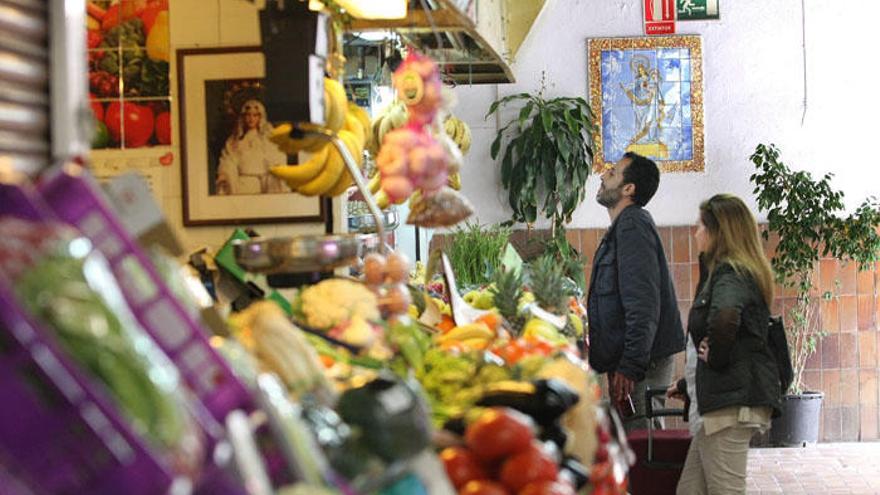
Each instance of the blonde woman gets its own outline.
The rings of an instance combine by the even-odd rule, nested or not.
[[[227,139],[219,160],[216,182],[217,193],[223,195],[276,193],[289,192],[289,189],[283,181],[268,173],[271,166],[287,163],[286,155],[269,140],[272,130],[271,124],[267,121],[265,108],[261,102],[251,98],[245,102],[240,110],[234,131]]]
[[[688,320],[689,345],[695,345],[697,353],[695,384],[696,400],[702,423],[692,441],[677,490],[677,494],[744,494],[746,489],[746,471],[749,442],[755,432],[768,426],[772,416],[780,414],[781,389],[776,362],[768,346],[768,326],[774,283],[772,270],[762,248],[755,219],[743,201],[731,194],[718,194],[701,204],[695,237],[704,270]]]

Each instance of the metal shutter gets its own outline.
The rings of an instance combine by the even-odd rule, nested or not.
[[[48,81],[49,63],[47,2],[39,0],[0,0],[0,165],[11,164],[14,169],[31,174],[49,164],[50,151],[49,136],[49,88]]]

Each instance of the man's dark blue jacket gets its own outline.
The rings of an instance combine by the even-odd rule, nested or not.
[[[618,372],[637,382],[643,380],[650,363],[683,350],[686,344],[675,292],[659,234],[650,213],[637,204],[624,209],[611,225],[595,253],[588,299],[589,343],[589,363],[598,372]]]

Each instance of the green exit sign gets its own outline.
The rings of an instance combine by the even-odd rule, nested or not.
[[[719,0],[677,0],[677,21],[702,20],[715,20],[719,19]]]

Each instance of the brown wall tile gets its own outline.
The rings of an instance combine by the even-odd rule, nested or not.
[[[858,333],[841,333],[839,336],[839,348],[840,368],[845,369],[858,367],[859,363],[858,348]]]
[[[845,406],[841,408],[841,441],[856,441],[858,440],[860,428],[859,423],[860,416],[858,406]]]
[[[581,231],[580,235],[581,237],[581,251],[588,259],[588,263],[591,264],[597,249],[600,238],[596,229],[586,229]]]
[[[668,262],[671,262],[673,258],[672,227],[659,227],[658,230],[663,245],[664,253]]]
[[[840,392],[841,405],[848,406],[859,406],[859,391],[860,387],[859,378],[859,370],[855,369],[847,369],[840,372]]]
[[[690,293],[691,281],[691,267],[689,263],[672,263],[671,268],[676,296],[679,301],[693,299]]]
[[[818,391],[822,390],[822,370],[808,370],[810,369],[804,371],[803,378],[803,386],[804,390],[809,391]]]
[[[820,289],[823,291],[830,291],[835,294],[837,293],[838,263],[836,260],[830,260],[822,259],[819,266],[820,272]]]
[[[839,302],[837,298],[832,298],[830,299],[821,301],[821,313],[822,329],[829,333],[837,333],[840,331]]]
[[[839,301],[840,329],[841,332],[852,332],[858,330],[858,301],[856,296],[840,296]]]
[[[864,369],[859,371],[859,405],[863,407],[878,407],[878,377],[876,369]]]
[[[822,440],[832,442],[841,440],[841,408],[838,406],[827,406],[823,404],[823,413],[824,419]]]
[[[859,441],[869,441],[878,439],[878,408],[862,406],[859,411],[860,417],[860,429]]]
[[[580,253],[582,248],[581,243],[581,229],[575,229],[573,230],[567,230],[565,234],[566,234],[566,238],[571,246],[575,248]]]
[[[873,369],[877,367],[877,339],[878,333],[874,331],[859,331],[859,368],[871,368]]]
[[[863,270],[858,272],[857,277],[857,291],[859,295],[874,295],[874,270],[870,269],[871,270]]]
[[[808,356],[805,363],[805,370],[819,370],[823,369],[822,358],[822,347],[821,342],[819,346],[817,344],[815,352]]]
[[[829,369],[827,368],[822,371],[822,386],[821,391],[825,393],[824,406],[829,407],[838,407],[841,403],[840,369]]]
[[[690,264],[691,274],[691,285],[689,294],[691,299],[695,298],[696,294],[696,290],[699,283],[700,273],[699,263],[695,262]]]
[[[857,265],[852,262],[840,264],[838,271],[838,277],[840,281],[840,290],[841,295],[855,295],[857,291]]]
[[[690,245],[691,249],[690,250],[690,262],[697,262],[699,258],[699,252],[696,241],[695,237],[696,231],[696,226],[690,226],[689,231],[689,236],[691,240]]]
[[[874,308],[875,296],[871,295],[859,295],[857,298],[857,318],[859,330],[867,330],[876,328],[874,319],[875,315]]]
[[[673,227],[672,232],[673,262],[680,263],[686,263],[691,261],[690,234],[690,227]]]

